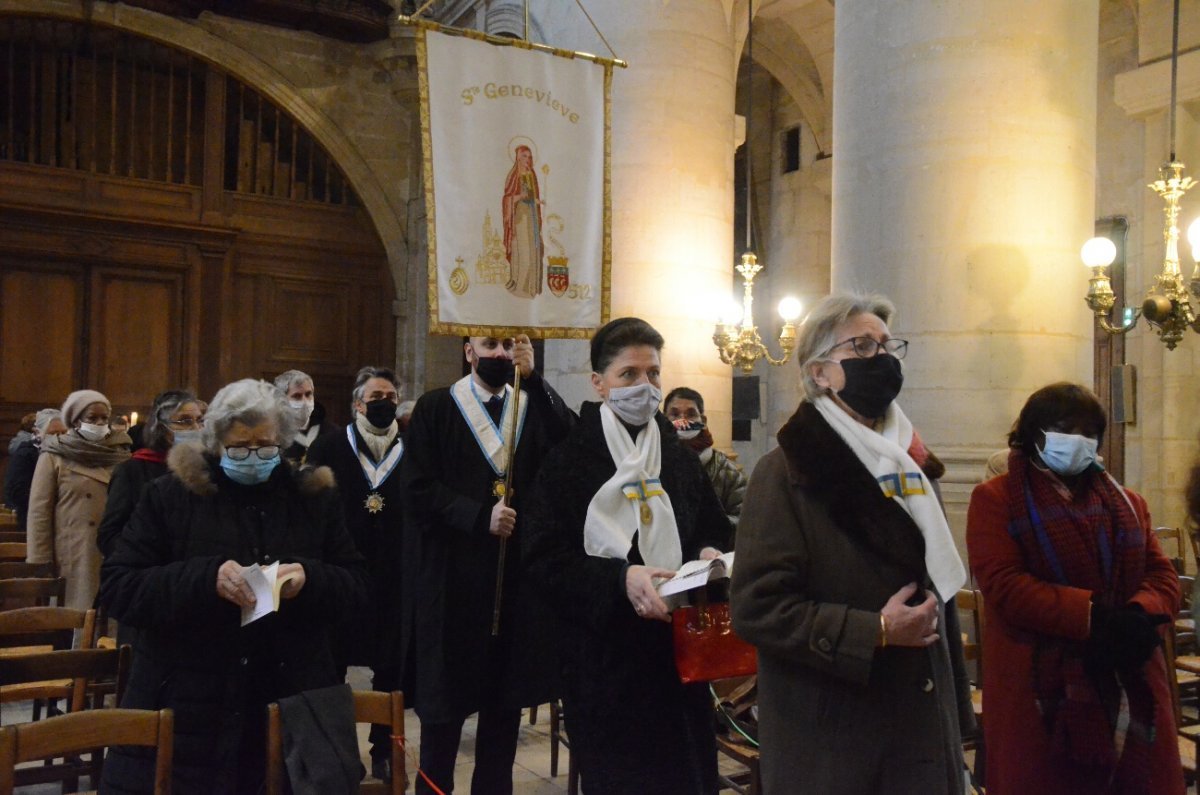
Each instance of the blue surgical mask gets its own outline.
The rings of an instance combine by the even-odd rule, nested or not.
[[[1045,431],[1045,445],[1038,450],[1041,459],[1046,466],[1056,474],[1070,476],[1079,474],[1095,464],[1098,445],[1098,440],[1082,435]]]
[[[201,441],[202,429],[191,429],[189,430],[178,430],[172,431],[174,440],[173,444],[193,443]]]
[[[220,466],[231,480],[243,485],[254,485],[266,482],[275,468],[280,462],[282,458],[278,454],[272,458],[264,460],[253,454],[243,461],[236,461],[230,458],[224,452],[220,461]]]

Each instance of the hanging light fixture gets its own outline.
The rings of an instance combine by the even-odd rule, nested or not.
[[[1178,222],[1181,198],[1197,183],[1193,178],[1182,176],[1185,165],[1176,158],[1176,119],[1180,0],[1174,0],[1169,117],[1170,160],[1159,169],[1159,179],[1147,186],[1165,201],[1164,237],[1165,251],[1162,270],[1156,277],[1140,309],[1124,307],[1119,325],[1110,320],[1115,298],[1106,268],[1112,264],[1117,254],[1115,245],[1108,238],[1093,238],[1085,243],[1081,251],[1081,259],[1092,271],[1086,302],[1095,314],[1098,327],[1110,334],[1124,334],[1136,327],[1138,317],[1143,315],[1169,350],[1173,350],[1183,338],[1187,327],[1200,333],[1200,326],[1191,298],[1200,299],[1200,218],[1193,222],[1187,232],[1195,267],[1189,283],[1185,283],[1180,267]]]
[[[786,296],[780,303],[778,309],[784,323],[779,339],[782,354],[778,359],[772,356],[760,337],[753,316],[753,280],[763,268],[753,250],[751,121],[753,106],[752,0],[747,5],[747,109],[745,117],[745,131],[746,249],[735,269],[743,278],[743,297],[740,305],[732,299],[716,323],[713,339],[722,362],[740,368],[746,373],[750,373],[759,359],[765,359],[772,365],[780,366],[788,360],[796,344],[796,321],[800,316],[802,307],[798,299]]]

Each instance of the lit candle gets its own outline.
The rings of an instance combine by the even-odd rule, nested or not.
[[[138,421],[138,413],[134,410],[130,415],[130,427],[136,426]]]

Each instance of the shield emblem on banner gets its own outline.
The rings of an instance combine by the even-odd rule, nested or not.
[[[548,258],[548,269],[547,284],[551,293],[557,297],[561,297],[567,290],[570,284],[568,258],[559,256],[552,256]]]

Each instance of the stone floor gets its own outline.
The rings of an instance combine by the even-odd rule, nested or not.
[[[567,763],[569,751],[562,749],[557,777],[550,776],[550,753],[551,749],[548,707],[544,705],[537,712],[537,723],[530,725],[527,712],[523,715],[513,773],[514,795],[554,795],[567,792]],[[455,776],[455,792],[470,793],[470,781],[473,768],[473,753],[475,734],[475,721],[473,717],[465,724]],[[420,733],[420,722],[412,712],[408,711],[405,716],[405,736],[412,751],[409,756],[410,780],[415,776],[415,751],[419,747]],[[29,720],[31,709],[29,701],[0,707],[0,724],[6,725]],[[369,686],[369,670],[352,668],[347,678],[353,688],[366,690]],[[56,784],[17,789],[18,795],[56,795],[60,790]],[[359,744],[363,752],[363,763],[369,769],[367,726],[359,726]],[[722,757],[721,772],[728,775],[741,769],[735,762]],[[80,785],[87,789],[86,778]]]

